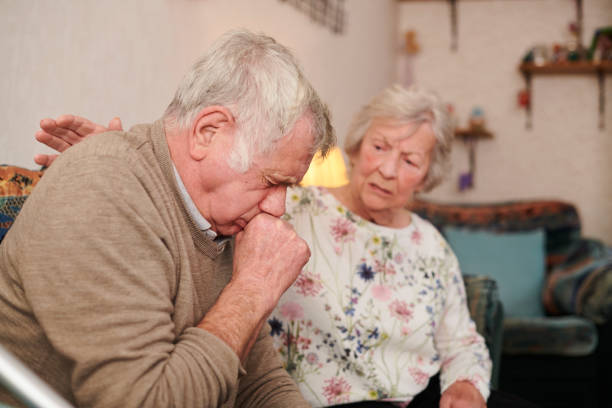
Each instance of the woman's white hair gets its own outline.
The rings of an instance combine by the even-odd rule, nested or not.
[[[292,130],[297,120],[306,114],[315,137],[312,154],[318,151],[324,156],[336,142],[328,108],[320,99],[312,86],[304,76],[297,61],[290,51],[270,37],[245,30],[232,30],[220,37],[203,57],[199,59],[184,77],[164,115],[168,122],[182,128],[189,127],[199,112],[206,106],[219,105],[226,107],[232,112],[238,128],[232,150],[227,163],[237,171],[244,172],[251,166],[254,155],[270,151],[274,143]]]
[[[350,125],[344,144],[344,149],[349,157],[359,152],[363,137],[370,126],[374,118],[386,118],[395,119],[403,122],[428,121],[431,125],[436,139],[436,143],[432,155],[430,167],[423,184],[423,191],[429,191],[441,182],[447,173],[450,166],[450,153],[454,132],[446,104],[433,92],[413,85],[408,88],[395,84],[385,89],[375,97],[357,113]]]

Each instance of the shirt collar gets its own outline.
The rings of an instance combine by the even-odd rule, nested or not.
[[[195,204],[187,191],[177,170],[173,162],[172,166],[174,173],[179,189],[182,198],[187,210],[197,227],[210,237],[211,239],[215,239],[217,237],[217,233],[211,229],[211,224],[204,218],[195,205]]]

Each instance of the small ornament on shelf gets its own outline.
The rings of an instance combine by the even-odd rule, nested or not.
[[[543,44],[539,44],[529,49],[525,56],[523,58],[523,63],[532,63],[535,65],[540,66],[544,65],[548,63],[550,59],[549,52],[549,47]]]
[[[557,63],[562,63],[568,61],[569,55],[568,47],[561,44],[554,44],[552,50],[552,62]]]
[[[525,109],[528,109],[530,105],[530,93],[527,89],[523,89],[518,92],[517,99],[518,106]]]
[[[416,39],[416,32],[413,30],[409,30],[405,32],[404,37],[404,50],[407,54],[411,54],[412,55],[418,53],[420,49],[420,47]]]
[[[594,33],[588,53],[590,58],[595,62],[612,61],[612,26],[595,29]]]
[[[455,133],[456,137],[464,142],[468,150],[469,160],[469,166],[468,171],[460,173],[458,183],[459,191],[465,191],[474,187],[475,172],[476,166],[476,143],[480,140],[493,138],[493,134],[486,129],[483,109],[479,107],[474,107],[471,112],[468,122],[468,128],[464,129],[456,128]]]
[[[469,120],[470,129],[474,130],[476,129],[480,129],[484,128],[484,112],[482,108],[478,107],[474,107],[471,112]]]
[[[399,49],[399,57],[397,60],[397,70],[399,83],[406,87],[410,86],[413,82],[413,60],[415,55],[421,50],[417,40],[417,33],[413,30],[407,30],[403,35],[403,42]]]
[[[466,190],[470,189],[474,187],[473,180],[473,173],[469,172],[460,173],[459,178],[459,190],[462,192]]]

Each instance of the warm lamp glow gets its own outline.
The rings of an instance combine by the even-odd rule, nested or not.
[[[344,185],[348,183],[345,165],[342,154],[339,148],[335,147],[330,151],[325,159],[321,159],[320,155],[318,154],[314,157],[307,172],[303,178],[300,184],[304,186],[315,185],[313,186],[336,187]]]

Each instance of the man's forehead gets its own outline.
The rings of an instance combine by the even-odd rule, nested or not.
[[[260,161],[263,175],[276,183],[291,184],[299,183],[309,166],[313,156],[312,152],[315,141],[315,136],[310,125],[308,116],[302,116],[296,123],[291,131],[280,139],[274,142],[274,147],[267,157],[262,157]]]

